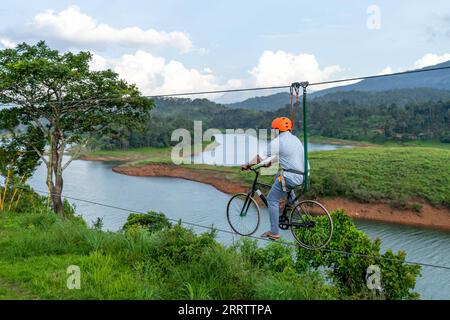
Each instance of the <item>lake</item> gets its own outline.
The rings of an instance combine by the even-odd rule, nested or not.
[[[217,134],[213,136],[216,143],[216,146],[212,149],[193,156],[192,159],[194,163],[202,164],[228,166],[236,166],[241,165],[250,161],[259,153],[266,150],[267,141],[258,139],[254,136],[243,134]],[[319,151],[334,150],[340,148],[350,148],[353,146],[344,145],[322,144],[308,143],[308,148],[309,152]]]
[[[175,178],[141,177],[128,176],[115,173],[111,170],[113,163],[108,163],[76,160],[64,171],[64,194],[70,196],[143,212],[150,210],[163,212],[169,217],[208,226],[212,224],[218,228],[230,230],[225,215],[225,209],[229,196],[206,184]],[[383,240],[382,249],[404,250],[408,253],[407,260],[444,265],[450,266],[450,233],[436,231],[389,224],[369,222],[357,222],[357,226],[372,238],[379,237]],[[450,271],[426,267],[422,268],[422,275],[417,281],[417,290],[421,295],[422,299],[450,299]],[[69,201],[76,204],[78,213],[90,224],[99,217],[103,218],[104,228],[112,231],[120,229],[126,221],[129,212],[122,211],[76,201]],[[41,165],[30,180],[30,185],[39,190],[46,190],[45,179],[46,174],[45,166]],[[255,235],[259,235],[270,228],[267,210],[262,210],[262,224]],[[218,233],[217,240],[228,245],[238,238],[229,234]],[[289,230],[282,232],[284,238],[290,238]],[[195,231],[204,232],[204,228]]]

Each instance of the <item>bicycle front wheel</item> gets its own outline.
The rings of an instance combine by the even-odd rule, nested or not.
[[[304,248],[315,250],[325,247],[331,239],[333,231],[333,224],[331,216],[325,207],[317,201],[309,200],[305,200],[298,203],[291,212],[289,220],[289,224],[293,235],[297,242]]]
[[[233,196],[229,201],[227,207],[227,218],[230,225],[233,230],[240,235],[247,236],[251,235],[256,232],[259,226],[260,220],[260,212],[259,207],[254,199],[248,194],[240,193]]]

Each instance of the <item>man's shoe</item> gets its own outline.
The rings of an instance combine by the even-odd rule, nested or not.
[[[281,238],[282,237],[278,234],[274,234],[270,231],[268,231],[264,233],[261,236],[261,237],[266,238],[268,238],[272,240],[277,240]]]

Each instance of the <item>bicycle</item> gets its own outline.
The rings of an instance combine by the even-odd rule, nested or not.
[[[307,249],[315,250],[320,249],[326,246],[332,238],[333,230],[333,226],[332,217],[324,206],[319,202],[312,200],[300,200],[302,192],[295,196],[293,208],[287,200],[283,207],[282,212],[279,218],[279,225],[280,229],[285,230],[290,229],[293,236],[299,245]],[[258,182],[259,170],[263,165],[259,164],[249,168],[255,173],[255,177],[252,186],[247,193],[238,193],[232,196],[227,205],[227,219],[233,231],[242,236],[249,236],[255,233],[259,226],[260,222],[260,211],[259,206],[255,198],[255,193],[267,208],[268,204],[265,196],[258,187],[266,187],[270,189],[271,185]],[[287,190],[287,195],[292,190],[299,189],[303,192],[304,184],[293,189]],[[239,230],[242,226],[243,230]]]

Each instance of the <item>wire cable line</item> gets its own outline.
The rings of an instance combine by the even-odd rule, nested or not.
[[[364,257],[370,259],[375,259],[398,262],[421,266],[434,268],[446,270],[450,271],[450,266],[440,265],[428,263],[413,261],[404,260],[392,258],[380,257],[357,253],[348,252],[344,251],[323,248],[319,251],[342,254],[349,256],[357,256]],[[71,196],[63,195],[63,197],[71,200],[78,201],[91,204],[114,209],[130,213],[148,214],[148,212],[144,212],[127,208],[125,208],[89,200],[79,198]],[[230,234],[236,236],[237,234],[233,231],[217,228],[213,226],[207,226],[187,221],[183,221],[180,219],[166,218],[170,221],[187,225],[224,233]],[[244,236],[249,238],[271,242],[274,241],[269,239],[251,235],[249,236]],[[291,242],[283,241],[278,241],[284,245],[293,247],[297,247],[299,246]],[[49,195],[49,191],[35,190],[34,191],[45,195]]]
[[[345,82],[371,79],[387,77],[404,75],[417,73],[434,71],[450,69],[450,66],[443,67],[424,69],[413,70],[401,72],[386,74],[365,76],[332,80],[328,81],[316,82],[309,83],[309,86],[314,86]],[[178,93],[144,96],[148,98],[169,97],[177,96],[194,95],[214,94],[219,93],[226,93],[248,91],[266,90],[281,89],[286,89],[291,87],[291,85],[281,85],[279,86],[257,87],[250,88],[234,89],[230,89],[207,91],[194,92],[182,93]]]
[[[145,95],[133,98],[161,98],[168,97],[187,96],[211,94],[228,93],[241,92],[266,90],[287,89],[291,87],[291,84],[287,85],[272,86],[258,87],[252,87],[236,89],[229,89],[205,91],[200,91],[172,93],[151,95]],[[308,86],[314,86],[338,83],[371,79],[405,75],[417,73],[437,71],[450,69],[450,66],[433,68],[412,70],[387,74],[363,76],[359,77],[345,78],[341,79],[309,83]],[[121,96],[98,98],[99,99],[74,99],[62,101],[52,101],[52,103],[59,103],[63,104],[72,103],[95,103],[103,101],[110,101],[131,99],[132,97],[124,95],[119,95]]]

